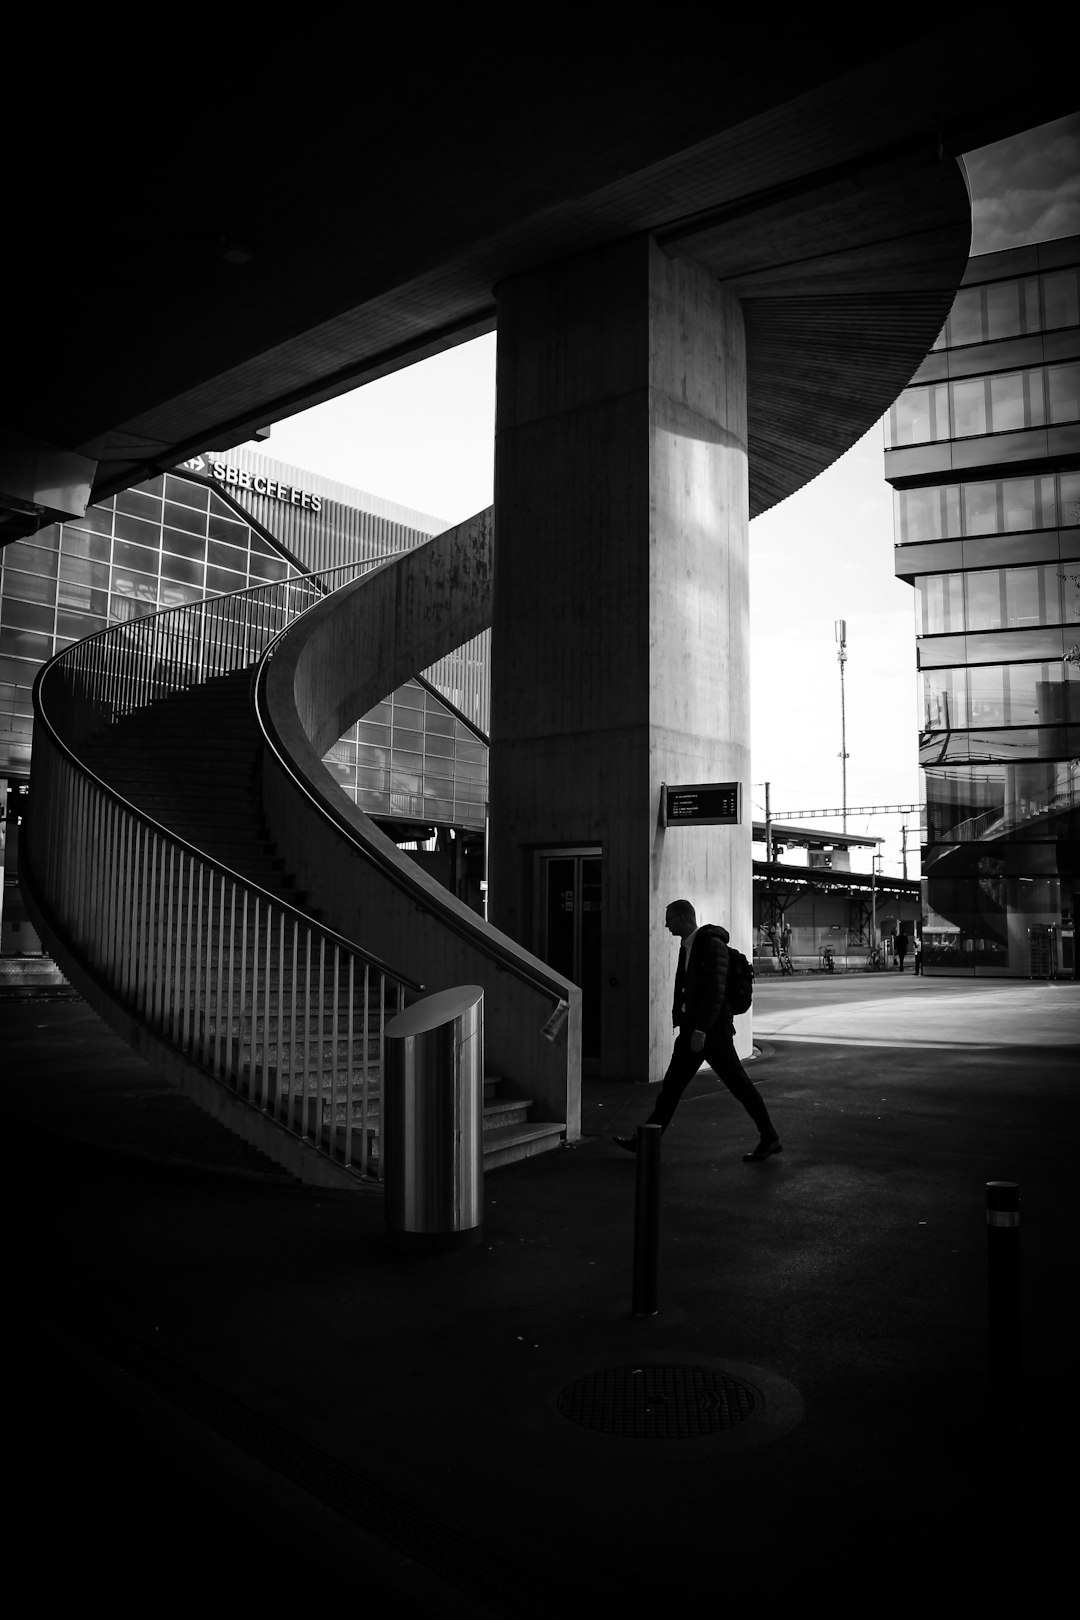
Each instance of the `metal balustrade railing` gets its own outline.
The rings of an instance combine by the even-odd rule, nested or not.
[[[384,1023],[419,985],[373,955],[212,859],[127,802],[89,769],[79,754],[93,737],[128,713],[219,675],[253,666],[277,632],[342,579],[373,565],[368,563],[259,587],[171,610],[99,633],[59,653],[42,671],[35,686],[34,769],[23,851],[23,874],[53,937],[113,1002],[147,1026],[161,1041],[336,1162],[368,1175],[378,1172],[377,1140]]]

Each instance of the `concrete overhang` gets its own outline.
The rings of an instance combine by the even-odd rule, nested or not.
[[[944,320],[967,261],[970,213],[958,154],[1069,110],[1075,95],[1063,55],[1044,63],[1036,96],[1017,88],[1016,67],[989,30],[905,23],[900,50],[863,42],[859,30],[785,24],[786,49],[777,51],[774,20],[720,26],[707,50],[692,24],[627,43],[530,39],[527,51],[484,38],[372,32],[365,16],[362,35],[300,31],[288,42],[252,27],[237,33],[108,38],[95,21],[65,24],[59,40],[26,42],[22,59],[48,63],[47,94],[29,77],[10,88],[8,216],[36,226],[5,259],[9,309],[2,419],[7,428],[97,462],[91,499],[100,499],[194,453],[239,442],[258,428],[493,327],[497,283],[527,268],[636,233],[654,233],[667,253],[695,258],[742,300],[747,326],[751,514],[766,510],[822,471],[877,419],[914,372]]]

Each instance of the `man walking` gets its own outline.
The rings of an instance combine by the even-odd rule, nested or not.
[[[664,926],[682,942],[676,976],[672,1016],[678,1034],[657,1101],[647,1122],[667,1130],[682,1094],[705,1061],[746,1110],[759,1130],[759,1144],[743,1158],[748,1161],[761,1161],[783,1151],[763,1098],[747,1075],[734,1048],[734,1023],[726,998],[729,934],[723,927],[705,924],[699,928],[694,907],[688,900],[676,900],[667,907]],[[614,1141],[629,1152],[636,1152],[635,1137],[614,1137]]]
[[[901,973],[904,971],[904,963],[907,950],[907,936],[901,928],[898,928],[896,934],[894,948],[898,963],[898,968]]]

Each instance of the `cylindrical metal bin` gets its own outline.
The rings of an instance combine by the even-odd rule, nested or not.
[[[481,1241],[483,1205],[483,989],[470,984],[428,996],[394,1018],[386,1028],[386,1066],[381,1123],[386,1230],[392,1247],[428,1251],[471,1246]]]

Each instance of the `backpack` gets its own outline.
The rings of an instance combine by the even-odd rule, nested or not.
[[[733,947],[728,946],[728,969],[725,996],[725,1000],[731,1013],[736,1015],[744,1013],[750,1009],[753,993],[754,971],[752,965],[742,953]]]

